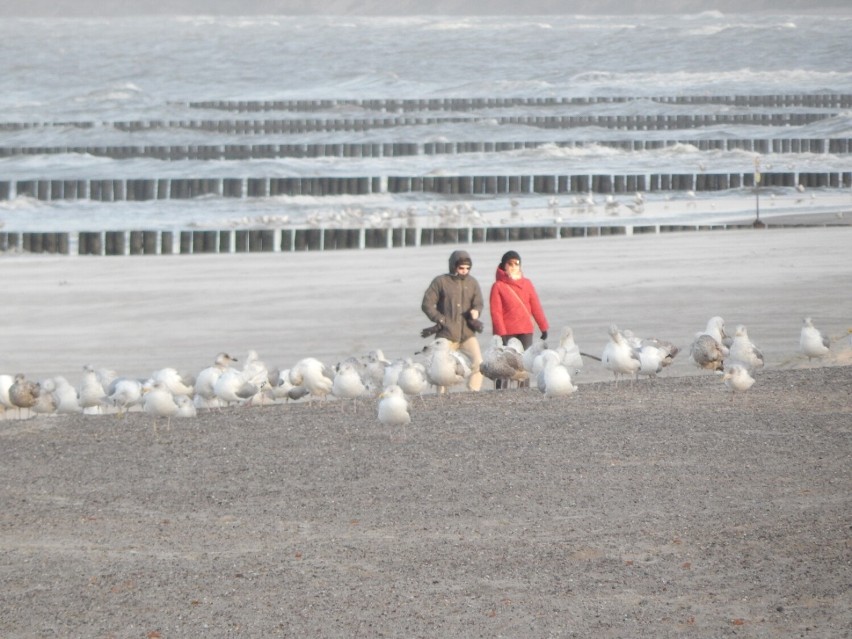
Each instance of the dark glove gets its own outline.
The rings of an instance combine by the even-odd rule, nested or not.
[[[483,331],[484,327],[483,323],[477,319],[468,319],[467,322],[468,326],[475,332],[480,333]]]
[[[542,340],[546,340],[548,336],[548,332],[547,330],[543,330],[541,334],[541,338]]]
[[[442,328],[441,324],[435,324],[434,326],[428,327],[421,331],[421,337],[424,338],[437,334]]]

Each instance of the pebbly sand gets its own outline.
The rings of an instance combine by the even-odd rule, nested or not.
[[[681,637],[849,637],[852,632],[852,497],[852,369],[849,359],[851,228],[699,233],[516,243],[554,326],[572,325],[582,351],[600,354],[609,322],[685,346],[712,314],[745,325],[768,359],[750,392],[732,398],[716,376],[693,369],[684,355],[658,380],[617,384],[590,360],[572,397],[550,401],[534,390],[459,392],[412,401],[412,426],[393,432],[376,421],[375,400],[317,402],[222,410],[156,428],[148,415],[62,416],[0,421],[0,527],[0,637]],[[442,270],[451,247],[330,254],[111,258],[14,257],[0,260],[8,300],[0,349],[1,372],[75,376],[84,362],[142,376],[163,365],[196,372],[220,350],[257,349],[267,362],[285,367],[309,354],[331,362],[378,347],[395,358],[421,346],[419,299],[430,277]],[[831,360],[811,363],[795,353],[803,315],[836,339]],[[486,295],[495,261],[509,245],[469,246]]]

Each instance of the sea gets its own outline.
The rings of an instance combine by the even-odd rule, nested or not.
[[[765,106],[728,99],[737,96],[852,95],[852,15],[779,15],[708,12],[687,15],[437,16],[385,17],[321,16],[173,16],[110,18],[5,18],[0,21],[0,59],[4,60],[0,118],[0,180],[13,184],[29,181],[136,180],[369,177],[381,186],[394,177],[615,175],[650,176],[659,174],[788,172],[792,174],[852,172],[850,150],[802,149],[759,151],[701,146],[702,140],[751,139],[852,139],[852,111],[834,106]],[[708,223],[743,218],[762,194],[746,184],[732,187],[699,193],[675,188],[611,196],[573,192],[550,194],[395,193],[381,187],[360,195],[266,194],[229,197],[215,192],[187,198],[103,201],[87,198],[42,198],[11,188],[0,204],[0,232],[66,232],[106,230],[427,224],[449,220],[462,224],[550,223],[583,224],[622,215],[646,223]],[[471,143],[465,152],[382,155],[165,159],[151,156],[115,157],[68,148],[114,147],[399,144],[422,150],[426,145]],[[843,183],[804,188],[797,184],[776,185],[762,193],[764,215],[852,210],[852,190]],[[191,123],[244,120],[311,120],[340,122],[387,118],[386,127],[321,127],[316,130],[236,130],[196,126]],[[671,131],[601,127],[598,117],[679,116],[718,116],[718,122]],[[537,117],[593,116],[588,124],[553,128],[536,124]],[[760,113],[790,115],[783,123],[735,117]],[[676,140],[677,144],[619,146],[616,141]],[[419,100],[424,107],[403,112],[392,105]],[[795,114],[817,115],[799,121]]]

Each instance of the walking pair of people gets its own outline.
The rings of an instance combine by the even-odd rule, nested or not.
[[[482,360],[481,350],[476,334],[483,332],[484,326],[480,318],[484,305],[483,296],[478,281],[471,275],[472,259],[466,250],[456,250],[450,255],[448,272],[437,276],[432,280],[423,297],[421,308],[434,325],[422,331],[421,337],[437,336],[446,338],[454,348],[467,355],[471,362],[472,373],[468,380],[468,390],[475,391],[481,390],[482,378],[480,367]],[[493,334],[500,336],[505,344],[513,337],[520,340],[526,350],[533,344],[534,322],[540,328],[542,339],[546,339],[549,325],[533,283],[523,275],[520,255],[515,251],[508,251],[502,257],[495,274],[495,281],[491,288],[489,303]],[[505,388],[508,380],[497,380],[496,388]]]

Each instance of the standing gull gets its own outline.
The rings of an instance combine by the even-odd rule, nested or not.
[[[800,349],[802,353],[808,357],[809,363],[814,358],[821,358],[827,355],[830,351],[830,343],[828,337],[823,335],[813,324],[810,316],[803,319],[803,324],[800,335]]]
[[[609,329],[610,340],[605,346],[602,353],[601,361],[604,367],[613,372],[617,383],[620,375],[626,375],[635,376],[639,371],[641,364],[638,355],[614,324]]]
[[[402,426],[403,428],[411,422],[409,411],[409,405],[405,397],[403,390],[397,385],[390,385],[379,394],[380,400],[378,406],[378,419],[382,424],[393,427]]]
[[[742,364],[751,373],[764,367],[764,357],[761,351],[757,347],[749,338],[745,325],[737,325],[734,338],[729,349],[729,362]]]
[[[541,353],[539,365],[541,369],[537,377],[537,388],[548,398],[565,396],[575,392],[577,388],[572,382],[569,370],[562,362],[557,351],[548,349]]]
[[[142,402],[143,410],[148,414],[154,416],[153,429],[156,434],[158,431],[158,423],[160,418],[165,417],[167,430],[170,430],[170,418],[178,413],[179,408],[172,394],[163,382],[156,382],[148,381],[143,388],[143,397]]]
[[[334,377],[332,385],[332,394],[339,399],[349,399],[353,400],[353,412],[357,413],[357,402],[358,398],[366,394],[367,388],[362,379],[361,372],[358,367],[358,363],[347,360],[340,363]]]
[[[728,348],[722,344],[726,336],[724,330],[724,320],[718,316],[714,316],[708,322],[704,332],[697,334],[690,348],[690,360],[699,368],[716,371],[723,369],[725,357],[729,354]]]
[[[751,388],[755,381],[744,366],[737,364],[727,367],[722,379],[726,386],[731,392],[731,398],[732,402],[735,393],[742,393]]]
[[[194,403],[197,408],[205,408],[210,409],[219,407],[220,404],[215,392],[215,386],[216,382],[225,370],[229,368],[231,364],[238,361],[236,358],[231,357],[228,353],[220,352],[217,355],[212,366],[202,369],[196,377]]]
[[[29,411],[36,404],[41,393],[41,387],[39,383],[27,380],[24,374],[19,373],[15,375],[13,383],[9,388],[9,397],[11,404],[18,409],[18,417],[20,417],[21,409],[25,408]]]
[[[444,393],[453,386],[464,382],[470,372],[470,367],[452,350],[450,341],[442,337],[436,339],[424,349],[428,354],[428,360],[426,366],[427,378],[431,384],[437,388],[438,393]]]
[[[495,335],[489,348],[485,350],[480,368],[481,373],[486,377],[494,381],[501,380],[512,380],[520,382],[529,378],[529,372],[525,369],[523,355],[515,349],[504,345],[501,336]],[[508,384],[502,387],[507,388]]]

